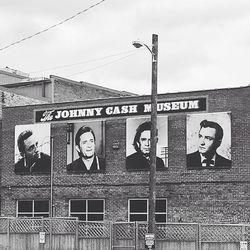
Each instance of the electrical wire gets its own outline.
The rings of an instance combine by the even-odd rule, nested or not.
[[[93,68],[88,69],[84,71],[78,72],[71,75],[67,75],[66,77],[83,73],[97,69],[116,62],[124,59],[139,52],[138,48],[133,50],[130,50],[122,52],[115,54],[113,54],[106,56],[94,59],[86,60],[88,61],[83,61],[71,64],[59,66],[54,67],[36,71],[30,72],[28,73],[30,74],[44,72],[54,70],[71,67],[78,65],[94,62],[106,59],[112,57],[118,56],[124,54],[129,54],[127,55],[122,57],[107,63],[97,66]],[[146,50],[146,48],[143,48],[139,50]]]
[[[132,53],[128,55],[112,61],[101,65],[97,66],[93,68],[88,69],[83,71],[78,72],[65,76],[68,77],[69,77],[77,75],[91,71],[92,71],[105,66],[111,64],[116,63],[114,62],[120,61],[135,54],[136,53],[138,52],[133,52],[135,53]]]
[[[15,45],[20,43],[24,41],[32,38],[36,36],[46,32],[56,27],[65,23],[66,22],[71,20],[79,15],[80,15],[85,12],[86,12],[91,9],[104,2],[106,0],[102,0],[98,2],[83,10],[68,18],[58,23],[47,28],[32,35],[28,36],[10,44],[5,46],[1,48],[0,47],[0,51],[1,51]]]
[[[36,71],[30,72],[29,72],[30,74],[44,72],[54,70],[65,68],[72,67],[78,65],[94,62],[103,60],[111,57],[115,57],[123,54],[127,54],[135,51],[133,50],[129,50],[127,51],[122,52],[115,54],[113,54],[106,56],[98,58],[86,60],[87,61],[82,61],[71,64],[63,65],[50,68],[48,68]]]

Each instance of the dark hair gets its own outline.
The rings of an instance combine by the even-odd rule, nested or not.
[[[33,134],[33,131],[31,130],[26,130],[24,131],[19,135],[17,140],[18,146],[18,148],[21,154],[25,152],[25,148],[24,141],[28,138]]]
[[[221,142],[223,137],[223,130],[221,126],[217,123],[212,121],[204,120],[202,122],[201,120],[200,127],[201,128],[206,128],[208,127],[216,129],[216,133],[215,138],[217,141],[217,142]]]
[[[140,137],[142,133],[143,132],[147,130],[151,131],[151,122],[149,121],[147,121],[139,125],[137,129],[136,128],[136,133],[134,138],[133,145],[135,149],[137,152],[140,151],[139,146],[138,148],[137,142],[139,142]]]
[[[80,127],[76,134],[75,139],[75,144],[79,146],[80,140],[81,135],[88,132],[91,132],[94,138],[95,141],[95,136],[94,132],[90,127],[86,126],[81,126],[83,127]]]

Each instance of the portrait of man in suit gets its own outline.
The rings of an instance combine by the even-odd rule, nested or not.
[[[208,119],[204,119],[200,121],[197,137],[197,147],[195,151],[187,154],[187,169],[197,169],[195,170],[204,169],[227,169],[231,167],[231,160],[226,157],[221,155],[218,150],[222,143],[224,135],[223,127],[217,122]]]
[[[150,142],[151,128],[151,121],[148,119],[130,118],[132,119],[127,119],[127,146],[126,169],[129,171],[149,171],[150,167],[150,154],[151,146]],[[167,160],[168,156],[167,136],[167,117],[158,117],[158,136],[156,164],[156,170],[166,170],[168,162]]]
[[[67,152],[71,155],[71,162],[68,163],[67,168],[67,173],[71,174],[88,173],[103,173],[105,170],[105,158],[100,154],[100,150],[98,150],[97,144],[101,145],[100,140],[104,139],[99,137],[103,137],[102,132],[97,130],[102,130],[102,123],[96,122],[95,127],[98,137],[96,135],[94,129],[90,126],[95,124],[87,123],[83,124],[77,123],[73,124],[74,130],[76,129],[76,134],[72,133],[71,132],[71,136],[74,136],[74,140],[72,137],[72,144],[68,147],[69,149],[73,146],[76,152],[72,157],[72,150],[69,150],[71,152]]]
[[[43,174],[50,173],[51,168],[50,145],[50,124],[28,124],[26,125],[17,125],[15,128],[16,145],[15,146],[15,159],[14,172],[17,174]]]

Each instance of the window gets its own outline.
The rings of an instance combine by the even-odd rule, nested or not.
[[[157,199],[156,202],[155,214],[155,218],[156,222],[163,223],[167,221],[167,203],[166,199]]]
[[[98,199],[91,199],[87,200],[73,199],[74,200],[70,200],[69,207],[69,215],[73,217],[77,217],[80,219],[78,220],[89,221],[103,221],[104,219],[104,200]]]
[[[20,217],[49,217],[49,200],[21,200],[17,201],[17,216]]]
[[[129,202],[129,220],[130,222],[135,221],[142,221],[147,222],[148,220],[148,209],[149,211],[148,204],[148,199],[130,199]],[[155,218],[156,222],[161,223],[163,223],[167,221],[167,203],[166,199],[156,199]]]

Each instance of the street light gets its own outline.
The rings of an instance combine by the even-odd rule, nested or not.
[[[150,52],[152,56],[152,75],[151,98],[151,123],[150,156],[150,165],[149,188],[149,220],[148,233],[155,233],[155,214],[156,192],[156,156],[157,134],[157,74],[158,52],[158,35],[154,34],[152,36],[152,49],[147,45],[139,41],[134,41],[133,44],[137,49],[143,46],[147,48]]]

